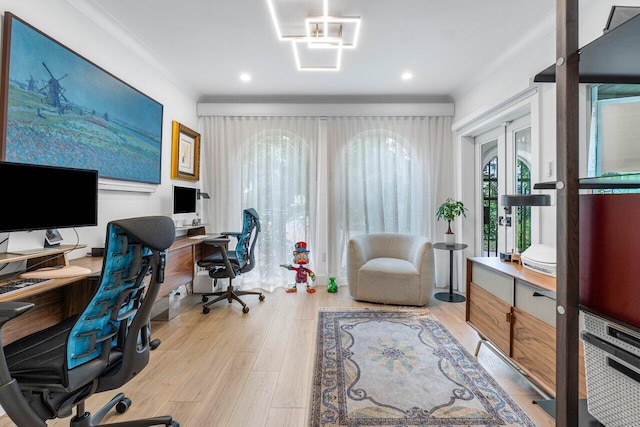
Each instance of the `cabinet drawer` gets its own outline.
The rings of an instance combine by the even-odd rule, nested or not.
[[[555,294],[549,292],[541,291],[534,287],[520,280],[516,280],[515,305],[521,310],[531,315],[553,327],[556,325],[556,305]]]
[[[513,290],[513,278],[509,276],[501,274],[491,269],[485,267],[477,263],[473,263],[472,268],[472,282],[500,299],[509,305],[513,304],[514,291]]]
[[[511,325],[507,320],[508,316],[511,312],[511,305],[504,302],[497,298],[492,294],[474,283],[469,283],[469,289],[468,322],[478,331],[480,335],[489,340],[507,355],[510,355],[510,347]]]

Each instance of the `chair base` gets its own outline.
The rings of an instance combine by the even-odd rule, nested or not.
[[[241,304],[243,313],[249,313],[249,308],[245,302],[240,299],[240,296],[245,295],[259,295],[259,301],[264,301],[265,297],[263,293],[258,291],[234,291],[231,281],[225,291],[219,291],[202,295],[202,301],[207,303],[203,305],[203,314],[209,313],[211,305],[222,300],[227,299],[229,303],[235,300]],[[213,297],[218,297],[210,301],[209,302],[209,297]],[[215,279],[216,283],[217,279]]]
[[[100,424],[104,418],[114,406],[119,414],[126,412],[131,404],[131,400],[126,397],[124,393],[119,393],[97,412],[93,415],[84,411],[84,402],[77,406],[77,415],[72,418],[70,422],[70,427],[148,427],[161,425],[175,427],[179,427],[179,423],[173,420],[171,416],[161,416],[143,419],[104,424]]]

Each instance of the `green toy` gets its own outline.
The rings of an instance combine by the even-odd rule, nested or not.
[[[338,291],[338,286],[336,282],[335,283],[336,278],[334,277],[329,277],[329,283],[327,287],[327,291],[330,293],[337,293]]]

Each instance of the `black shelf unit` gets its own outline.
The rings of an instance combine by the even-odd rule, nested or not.
[[[579,189],[608,189],[612,190],[619,189],[640,189],[640,178],[636,180],[613,182],[616,177],[595,177],[591,178],[583,178],[579,180]],[[535,183],[533,188],[539,190],[556,190],[557,181],[550,181],[548,182]]]
[[[567,316],[559,316],[560,322],[557,331],[557,367],[568,373],[558,377],[556,389],[562,395],[546,409],[550,412],[554,412],[559,426],[579,426],[579,412],[585,410],[577,397],[577,382],[570,376],[571,366],[577,365],[573,349],[579,324],[576,312],[578,305],[573,303],[578,296],[576,290],[577,282],[574,276],[567,274],[568,267],[578,265],[577,224],[571,222],[571,213],[578,209],[578,190],[584,188],[611,188],[611,183],[580,181],[580,185],[575,185],[577,166],[579,156],[577,143],[579,114],[578,101],[578,83],[601,83],[640,84],[640,64],[637,60],[640,54],[640,14],[616,27],[582,48],[578,48],[579,0],[556,0],[556,57],[558,61],[536,75],[533,82],[546,83],[557,83],[557,147],[558,177],[560,181],[565,181],[563,197],[559,199],[557,214],[559,250],[566,251],[558,258],[558,309],[568,309]],[[557,189],[556,183],[540,183],[535,189]],[[615,184],[630,189],[631,182]]]

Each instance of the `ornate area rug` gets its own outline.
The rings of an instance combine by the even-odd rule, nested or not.
[[[335,311],[321,310],[319,315],[310,420],[311,426],[450,426],[454,425],[475,426],[507,425],[512,426],[536,426],[522,410],[498,385],[436,318],[416,311],[346,310]]]

